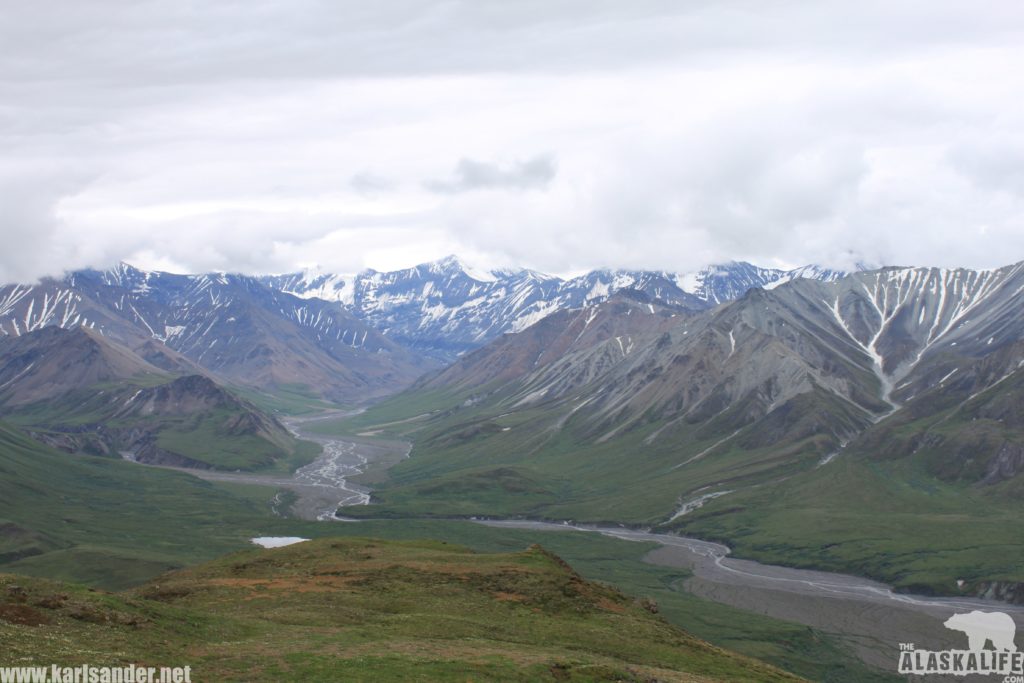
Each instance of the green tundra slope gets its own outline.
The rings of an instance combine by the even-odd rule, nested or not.
[[[18,585],[32,585],[26,575],[69,581],[112,590],[139,585],[171,569],[189,566],[250,546],[249,538],[265,535],[317,537],[341,534],[403,539],[443,539],[485,552],[516,552],[540,542],[571,562],[586,578],[611,584],[630,595],[652,597],[660,606],[660,615],[703,639],[815,680],[864,681],[877,679],[830,636],[808,628],[737,610],[688,595],[682,587],[685,571],[647,564],[643,559],[654,545],[623,541],[594,534],[553,534],[537,531],[490,528],[468,522],[398,520],[339,525],[307,522],[273,516],[269,502],[276,492],[270,488],[215,485],[184,474],[106,458],[67,455],[48,448],[24,436],[17,428],[0,423],[0,572],[19,574]]]
[[[559,558],[536,545],[515,554],[481,554],[440,542],[413,542],[328,538],[273,550],[247,550],[198,567],[169,574],[121,595],[90,593],[77,587],[7,576],[0,578],[0,633],[5,644],[4,658],[21,664],[118,665],[134,662],[193,667],[193,680],[258,681],[418,680],[739,681],[800,680],[768,665],[716,648],[682,631],[651,612],[657,608],[611,588],[586,581]]]
[[[322,427],[338,433],[380,432],[413,440],[413,457],[391,470],[388,482],[374,493],[381,505],[344,511],[351,516],[454,516],[489,515],[641,523],[727,543],[740,555],[772,563],[857,573],[884,581],[902,589],[939,594],[978,594],[1024,600],[1024,551],[1019,531],[1024,519],[1019,501],[1024,463],[1024,373],[1016,372],[1004,381],[974,396],[969,383],[960,389],[940,387],[868,428],[829,458],[814,452],[800,454],[799,444],[783,443],[750,451],[741,444],[703,440],[685,449],[666,450],[647,442],[656,425],[598,445],[574,430],[574,416],[564,422],[540,409],[501,415],[488,405],[464,407],[464,395],[414,393],[401,396],[362,415]],[[709,492],[725,492],[673,521],[672,514],[681,503]],[[817,403],[816,409],[833,405],[829,393],[800,396],[793,404]],[[442,406],[437,412],[413,420],[429,405]],[[750,434],[751,439],[765,433],[765,421]]]
[[[820,414],[831,409],[831,421],[842,422],[848,407],[828,391],[818,390],[792,398],[789,411],[745,428],[728,414],[711,425],[657,420],[603,440],[600,436],[614,428],[606,423],[595,426],[569,403],[547,403],[508,411],[515,397],[507,387],[498,387],[488,394],[488,402],[474,406],[467,394],[438,391],[406,393],[353,418],[315,424],[314,429],[330,434],[368,434],[404,438],[414,442],[412,457],[389,470],[388,481],[375,485],[375,500],[381,504],[371,509],[345,511],[352,515],[428,516],[521,515],[542,518],[658,524],[668,519],[683,497],[711,486],[754,486],[813,468],[829,447],[830,438],[815,432]],[[770,428],[789,434],[781,439],[761,442]],[[672,439],[663,437],[671,429]]]
[[[985,391],[972,393],[969,379],[963,387],[947,386],[927,394],[865,432],[824,465],[787,480],[723,496],[667,526],[686,533],[728,539],[740,552],[766,561],[861,573],[910,590],[946,594],[976,594],[1024,602],[1024,551],[1020,531],[1024,516],[1020,501],[1024,467],[1024,373],[1015,372]]]
[[[247,538],[260,532],[258,519],[268,514],[265,506],[188,475],[107,458],[68,455],[43,446],[15,428],[0,422],[0,566],[4,571],[45,575],[109,587],[130,585],[165,570],[201,561],[239,547]]]

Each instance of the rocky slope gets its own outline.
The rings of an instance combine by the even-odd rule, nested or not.
[[[86,327],[76,327],[68,330],[58,327],[50,327],[16,337],[0,337],[0,404],[6,408],[34,403],[55,398],[102,383],[134,380],[141,382],[157,380],[168,377],[163,370],[147,362],[126,348],[108,340],[98,333]]]
[[[671,517],[699,498],[780,480],[819,466],[856,439],[886,441],[885,428],[902,436],[880,452],[909,455],[923,443],[937,444],[938,435],[922,436],[925,423],[956,407],[959,438],[944,434],[945,448],[961,452],[957,477],[970,482],[1013,480],[1019,471],[1013,392],[1024,364],[1023,264],[990,271],[890,268],[854,274],[832,282],[798,279],[769,290],[753,289],[737,300],[709,311],[669,319],[649,314],[626,336],[616,333],[577,347],[559,340],[559,329],[571,324],[572,314],[497,340],[383,407],[381,412],[400,417],[403,402],[417,409],[434,402],[436,414],[416,422],[419,455],[395,470],[395,500],[413,500],[397,492],[401,481],[418,495],[425,491],[418,482],[471,475],[467,468],[517,466],[518,486],[537,493],[527,505],[543,505],[544,494],[564,485],[608,506],[608,496],[643,520]],[[460,485],[427,487],[439,498]],[[578,505],[565,508],[568,515],[595,508]],[[600,308],[576,312],[579,321]],[[968,422],[973,436],[961,443]],[[493,480],[509,482],[508,470]],[[373,410],[360,423],[373,422]],[[915,422],[911,432],[899,426]]]
[[[249,469],[284,465],[302,453],[306,457],[316,449],[295,440],[278,421],[203,375],[172,376],[151,365],[132,352],[91,329],[50,327],[15,337],[0,338],[0,414],[26,427],[36,439],[61,450],[113,457],[129,457],[143,462],[206,468]]]
[[[607,352],[620,360],[635,344],[634,338],[678,325],[678,318],[690,314],[686,309],[668,306],[635,290],[621,290],[605,301],[585,308],[558,311],[516,334],[506,334],[480,349],[466,354],[445,369],[421,379],[414,389],[448,388],[469,389],[491,386],[496,388],[574,353],[582,352],[607,342]]]

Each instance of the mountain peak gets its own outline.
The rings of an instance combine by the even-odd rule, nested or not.
[[[496,282],[500,277],[499,273],[487,269],[474,266],[469,264],[459,256],[452,254],[437,261],[422,264],[429,272],[437,274],[452,275],[462,274],[479,282]]]
[[[731,261],[722,263],[709,265],[699,271],[677,275],[675,280],[680,288],[713,305],[739,298],[748,290],[755,287],[759,288],[772,289],[792,280],[802,278],[831,282],[846,276],[847,272],[811,264],[789,270],[777,268],[765,268],[743,261]]]
[[[125,287],[131,289],[142,286],[144,287],[152,274],[136,267],[124,261],[120,261],[114,266],[100,272],[100,275],[105,283],[109,285],[115,285]]]

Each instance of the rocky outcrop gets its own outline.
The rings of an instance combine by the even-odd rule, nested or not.
[[[1001,581],[985,581],[977,584],[975,592],[976,596],[983,598],[997,600],[1014,604],[1024,604],[1024,583],[1019,582]]]
[[[157,430],[138,428],[112,428],[102,424],[89,425],[57,425],[45,431],[27,431],[32,438],[52,448],[71,454],[104,457],[122,457],[139,463],[200,469],[213,469],[209,464],[157,446]]]
[[[993,458],[989,461],[987,470],[982,481],[983,484],[995,484],[1011,478],[1024,471],[1024,447],[1017,443],[1007,442],[1003,443]]]
[[[263,466],[292,452],[294,441],[285,427],[274,418],[202,375],[191,375],[146,388],[130,383],[79,393],[59,406],[51,406],[47,417],[29,429],[33,438],[51,447],[68,453],[105,457],[123,457],[143,463],[203,469],[216,468],[220,453],[231,463],[225,467],[237,468],[240,454],[255,467]],[[188,435],[199,429],[211,439],[223,439],[221,447],[213,450]],[[244,454],[259,451],[259,457],[245,458]],[[83,412],[77,412],[79,397],[84,405]]]

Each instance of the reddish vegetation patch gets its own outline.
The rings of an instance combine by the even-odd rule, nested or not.
[[[616,613],[623,613],[626,611],[624,606],[607,598],[600,598],[596,603],[599,608]]]
[[[0,606],[0,620],[6,621],[13,624],[31,626],[37,626],[50,623],[49,619],[41,612],[33,608],[23,604],[4,604]]]
[[[359,577],[317,575],[319,576],[276,579],[213,578],[204,580],[205,585],[238,588],[247,588],[255,590],[269,590],[295,592],[325,592],[332,591],[354,582]]]
[[[523,595],[515,593],[500,591],[498,591],[493,594],[494,599],[501,602],[527,602],[527,597]]]
[[[326,566],[316,573],[321,574],[364,573],[388,571],[398,569],[408,569],[426,573],[471,577],[495,574],[511,574],[526,575],[531,573],[530,569],[504,565],[489,566],[474,562],[460,563],[454,560],[442,559],[405,560],[399,561],[382,559],[375,561],[336,562]]]
[[[41,597],[33,603],[36,606],[51,610],[58,609],[64,606],[68,599],[68,595],[64,594],[53,594],[51,595],[46,595]]]

